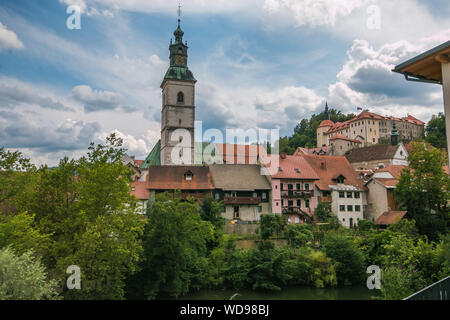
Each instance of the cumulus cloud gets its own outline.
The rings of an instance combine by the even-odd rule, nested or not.
[[[354,10],[370,4],[374,2],[374,0],[348,0],[344,1],[328,0],[265,0],[263,7],[266,11],[273,15],[293,15],[297,27],[307,25],[312,27],[323,26],[334,26],[339,18],[343,18],[351,14]]]
[[[147,156],[150,150],[149,149],[146,139],[142,138],[137,138],[132,135],[123,133],[116,129],[110,132],[104,132],[99,135],[98,139],[102,141],[106,141],[106,139],[110,134],[115,133],[117,137],[123,139],[123,147],[127,149],[127,153],[130,155],[136,155],[138,158]]]
[[[125,98],[119,93],[109,91],[93,90],[90,86],[84,85],[80,85],[73,88],[72,92],[74,99],[84,104],[85,113],[109,110],[115,110],[121,108],[125,112],[133,112],[137,109],[124,105]]]
[[[358,106],[372,107],[376,111],[388,111],[392,114],[397,115],[412,108],[421,113],[419,109],[428,108],[428,113],[435,112],[442,106],[441,88],[437,86],[408,82],[400,75],[393,73],[392,69],[398,64],[440,43],[443,38],[450,36],[450,30],[446,30],[432,37],[419,39],[414,45],[407,41],[399,41],[382,45],[377,49],[366,40],[354,40],[353,45],[347,53],[348,59],[337,76],[337,82],[329,86],[329,94],[331,102],[341,106],[345,109],[353,111]]]
[[[61,111],[74,111],[74,109],[50,93],[45,93],[43,89],[27,83],[25,83],[15,79],[7,77],[0,77],[0,108],[6,108],[10,109],[30,105],[35,105],[45,109],[51,109]]]
[[[8,30],[6,26],[0,22],[0,52],[7,49],[23,49],[24,47],[23,43],[21,42],[15,32]]]
[[[90,141],[94,141],[96,132],[97,134],[101,128],[97,122],[87,122],[67,119],[58,124],[48,125],[37,124],[31,121],[18,114],[17,117],[20,117],[21,121],[10,121],[0,118],[0,142],[2,147],[11,148],[23,148],[32,149],[40,153],[50,153],[64,150],[69,151],[84,149],[88,147]]]

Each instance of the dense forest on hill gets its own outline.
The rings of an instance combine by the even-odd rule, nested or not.
[[[316,147],[317,140],[316,135],[316,130],[322,121],[326,119],[325,111],[318,114],[314,114],[308,119],[303,119],[299,122],[295,128],[292,136],[285,136],[280,139],[280,152],[284,152],[288,154],[293,154],[298,147],[312,148]],[[356,114],[343,114],[342,112],[332,108],[329,111],[329,117],[331,121],[336,122],[343,122],[353,118]]]

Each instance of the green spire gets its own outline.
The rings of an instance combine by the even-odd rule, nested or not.
[[[180,25],[180,19],[178,19],[178,28],[174,31],[175,41],[177,43],[182,43],[184,33],[181,28]]]
[[[393,119],[393,125],[391,135],[391,145],[396,146],[394,145],[398,145],[399,135],[398,130],[397,130],[395,121]]]
[[[189,69],[187,64],[188,56],[188,49],[187,42],[183,44],[183,39],[184,33],[180,25],[181,21],[179,17],[178,22],[178,28],[174,31],[175,41],[174,43],[170,42],[169,48],[170,54],[170,66],[166,73],[164,80],[169,79],[191,81],[196,81],[192,73]]]

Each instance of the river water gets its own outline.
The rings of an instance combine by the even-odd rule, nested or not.
[[[348,286],[350,287],[329,288],[321,289],[306,287],[295,287],[285,288],[281,291],[277,292],[261,292],[249,290],[234,291],[228,290],[202,290],[198,292],[194,292],[182,298],[182,299],[193,300],[227,300],[238,292],[238,294],[233,300],[370,300],[372,296],[380,296],[379,290],[370,290],[365,287],[360,287]]]

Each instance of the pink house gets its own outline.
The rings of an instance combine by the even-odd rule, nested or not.
[[[318,196],[315,191],[315,182],[320,179],[319,177],[305,159],[300,156],[289,156],[281,153],[279,160],[279,165],[278,172],[271,177],[272,191],[272,213],[277,214],[286,213],[288,216],[289,221],[293,223],[300,223],[302,220],[302,216],[307,215],[312,216],[318,203]]]

